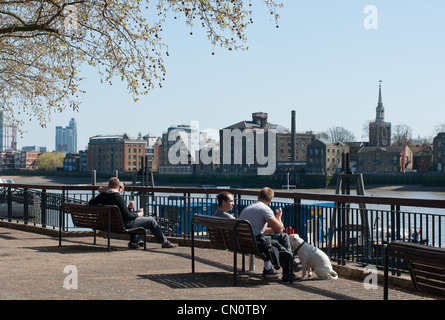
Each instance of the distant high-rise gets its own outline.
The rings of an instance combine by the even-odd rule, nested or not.
[[[64,128],[61,126],[56,127],[55,150],[57,152],[62,152],[66,154],[69,153],[77,153],[77,124],[74,118],[71,118],[68,126]]]
[[[7,151],[17,151],[17,128],[14,126],[8,125],[8,124],[4,122],[3,112],[1,110],[0,115],[0,152]]]
[[[4,129],[3,124],[3,112],[0,112],[0,152],[3,152],[4,150],[4,141],[3,143],[4,138],[3,127]]]

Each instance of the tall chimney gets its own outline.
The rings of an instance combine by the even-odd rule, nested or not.
[[[294,162],[296,158],[296,136],[295,138],[296,133],[295,114],[296,114],[295,110],[292,110],[291,113],[291,161]]]

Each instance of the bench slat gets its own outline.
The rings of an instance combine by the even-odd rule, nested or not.
[[[437,276],[438,279],[443,279],[444,282],[445,280],[445,268],[438,266],[431,265],[418,262],[412,262],[412,267],[419,272],[423,272],[432,274],[433,275]]]
[[[386,252],[390,256],[395,257],[418,260],[419,258],[426,259],[431,263],[434,263],[440,265],[445,265],[445,248],[440,248],[432,247],[421,244],[410,243],[394,241],[387,247]]]
[[[416,271],[416,278],[418,283],[426,283],[440,287],[444,287],[445,283],[445,279],[442,277],[438,276],[434,274],[421,271]]]
[[[410,243],[399,241],[393,241],[388,246],[385,252],[385,274],[384,299],[387,299],[388,277],[388,257],[393,257],[402,259],[407,262],[413,284],[416,290],[426,293],[431,293],[443,296],[445,296],[445,248],[441,248],[433,247],[421,244]]]
[[[68,213],[72,216],[73,225],[76,227],[93,229],[94,231],[98,230],[107,232],[108,236],[108,250],[110,250],[110,233],[137,234],[142,234],[145,242],[146,238],[146,232],[144,228],[136,228],[126,229],[123,222],[119,208],[117,206],[105,205],[92,205],[68,203],[63,203],[60,208],[60,218],[63,211],[64,212]],[[59,234],[59,247],[61,244],[61,227],[60,225]],[[94,234],[94,242],[95,244],[96,234]],[[145,249],[145,243],[143,248]]]
[[[206,227],[211,242],[214,247],[221,249],[226,249],[234,252],[234,263],[233,267],[234,271],[234,285],[236,285],[237,271],[237,262],[236,257],[237,253],[243,254],[243,259],[245,254],[249,254],[261,256],[257,244],[252,228],[249,222],[245,220],[235,219],[230,219],[212,216],[200,215],[198,214],[193,217],[191,222],[192,226],[198,225]],[[194,237],[195,233],[192,229],[192,273],[195,269],[194,254]],[[290,253],[288,256],[289,261],[293,260]],[[293,278],[291,277],[289,282],[293,283]],[[235,239],[237,240],[236,245],[235,244]],[[243,271],[244,269],[244,261],[243,263]],[[289,264],[292,268],[292,263]]]

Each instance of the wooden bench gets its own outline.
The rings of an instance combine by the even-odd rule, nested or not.
[[[107,232],[108,246],[108,251],[110,251],[110,237],[111,233],[128,234],[139,234],[143,235],[144,243],[144,251],[146,248],[146,230],[141,227],[126,229],[123,222],[119,208],[113,205],[92,205],[68,203],[64,203],[60,206],[59,213],[59,246],[61,246],[62,236],[63,212],[71,214],[74,227],[94,229],[94,244],[96,244],[96,230]]]
[[[192,246],[191,250],[192,260],[192,273],[195,273],[195,257],[194,244],[195,232],[194,225],[206,226],[212,246],[219,249],[223,249],[233,251],[233,264],[234,286],[237,286],[237,254],[242,253],[242,271],[245,271],[245,254],[261,256],[257,244],[251,225],[247,220],[235,219],[230,219],[212,216],[199,215],[198,214],[193,217],[191,222],[192,230]],[[280,253],[280,258],[288,260],[291,269],[290,272],[293,273],[293,259],[291,253]],[[290,276],[290,283],[294,280]]]
[[[399,258],[404,260],[407,263],[413,285],[417,291],[424,293],[430,293],[442,296],[445,296],[445,248],[432,247],[427,245],[397,241],[392,241],[386,249],[384,259],[384,300],[388,300],[388,279],[389,257]]]

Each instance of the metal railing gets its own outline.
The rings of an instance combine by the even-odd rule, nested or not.
[[[384,197],[276,191],[274,200],[271,204],[272,210],[279,207],[283,208],[283,221],[286,227],[286,231],[298,233],[303,239],[326,252],[330,258],[340,264],[344,264],[349,261],[364,265],[372,264],[382,268],[384,249],[388,243],[394,240],[417,242],[439,247],[445,246],[445,237],[441,231],[445,226],[445,200],[396,198]],[[128,200],[135,200],[136,209],[142,208],[146,214],[154,217],[158,220],[167,236],[191,238],[191,220],[194,214],[213,215],[217,208],[216,195],[223,190],[214,188],[180,188],[127,186],[124,196]],[[55,228],[59,228],[59,207],[64,202],[86,203],[98,193],[97,186],[64,186],[9,184],[0,184],[0,219]],[[242,210],[257,199],[258,190],[230,189],[235,201],[233,212],[237,218]],[[69,219],[64,219],[63,229],[68,230],[73,229]],[[205,233],[197,236],[206,237]]]

